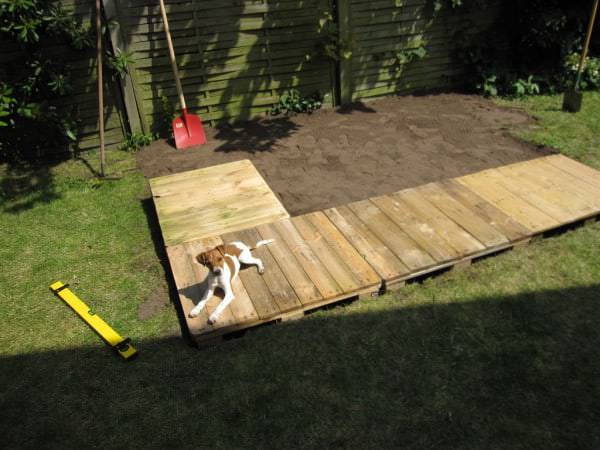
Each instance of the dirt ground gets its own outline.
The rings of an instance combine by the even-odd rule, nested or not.
[[[423,96],[390,97],[340,110],[323,110],[310,115],[255,121],[240,125],[206,129],[209,144],[181,151],[176,150],[166,141],[158,141],[137,153],[137,163],[147,178],[204,167],[246,158],[251,160],[292,216],[396,191],[402,189],[537,157],[548,153],[547,149],[539,149],[511,137],[507,131],[533,125],[535,121],[523,112],[499,107],[481,97],[453,94]]]

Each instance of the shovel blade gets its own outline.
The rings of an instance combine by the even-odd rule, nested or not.
[[[581,110],[582,100],[582,93],[578,91],[574,90],[569,90],[564,93],[562,109],[565,111],[574,112],[578,112]]]
[[[201,120],[197,115],[185,113],[180,117],[175,118],[172,122],[173,132],[175,143],[177,149],[182,149],[197,145],[201,145],[207,142]]]

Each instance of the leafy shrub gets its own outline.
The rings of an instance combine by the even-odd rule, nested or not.
[[[59,55],[54,54],[46,56],[45,45],[65,44],[74,51],[84,50],[92,46],[92,37],[90,27],[77,22],[71,14],[62,9],[60,3],[42,0],[20,0],[8,1],[2,0],[0,4],[0,38],[5,42],[13,42],[22,52],[21,57],[0,68],[0,76],[3,80],[0,86],[0,158],[5,159],[25,150],[37,152],[40,148],[76,140],[76,120],[75,111],[58,110],[56,100],[72,93],[70,68]]]
[[[600,58],[596,58],[586,57],[583,65],[579,88],[582,90],[589,89],[596,89],[600,88]],[[579,66],[580,54],[576,53],[571,53],[566,59],[564,64],[565,76],[564,85],[570,88],[573,87],[576,79],[578,67]]]
[[[521,97],[527,95],[535,95],[540,93],[540,88],[538,84],[534,80],[533,74],[526,79],[519,78],[512,83],[513,91],[513,95],[517,97]]]
[[[271,115],[277,115],[281,114],[290,115],[301,113],[311,113],[316,110],[321,108],[323,101],[322,97],[318,92],[309,97],[303,97],[297,89],[290,89],[283,94],[280,98],[278,104],[273,106],[270,112]]]
[[[590,14],[590,2],[586,0],[575,0],[571,2],[563,2],[559,0],[533,0],[526,2],[515,0],[502,0],[494,25],[487,30],[477,33],[472,32],[472,24],[466,23],[456,29],[453,38],[458,48],[457,55],[470,69],[471,76],[467,83],[485,95],[524,95],[561,90],[573,83],[575,79],[573,64],[575,58],[571,55],[580,53],[584,33]],[[594,58],[590,58],[582,86],[588,89],[598,87],[597,66]],[[463,0],[461,8],[481,9],[490,0]],[[600,40],[597,35],[590,49],[591,55],[600,52]]]
[[[148,133],[139,133],[135,132],[127,135],[125,140],[121,146],[121,150],[134,152],[145,146],[150,144],[155,138],[155,135]]]

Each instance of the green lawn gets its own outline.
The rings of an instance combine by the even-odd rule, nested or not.
[[[257,329],[236,340],[200,352],[184,345],[177,335],[177,318],[168,306],[148,320],[137,319],[137,307],[164,282],[164,271],[158,259],[151,233],[156,233],[144,178],[132,168],[131,156],[114,152],[111,167],[122,175],[120,180],[99,183],[87,177],[84,163],[75,161],[45,169],[5,171],[2,178],[0,304],[0,429],[5,447],[108,448],[446,448],[451,449],[600,448],[600,223],[577,229],[480,262],[468,268],[411,285],[395,293],[313,314],[301,321]],[[560,113],[560,97],[541,97],[508,103],[540,117],[539,128],[527,133],[527,138],[558,149],[600,169],[600,93],[586,95],[582,114]],[[141,354],[137,360],[126,364],[110,353],[73,313],[47,290],[55,279],[66,281],[102,317],[133,339]]]

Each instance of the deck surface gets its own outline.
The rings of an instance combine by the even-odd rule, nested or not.
[[[167,251],[185,315],[202,296],[206,269],[193,262],[194,255],[219,243],[239,240],[251,245],[261,239],[274,238],[275,242],[254,251],[266,264],[266,272],[261,277],[253,266],[243,269],[234,284],[236,297],[214,325],[207,325],[208,316],[220,301],[220,297],[213,297],[200,317],[188,320],[189,331],[200,340],[275,320],[295,317],[308,310],[357,295],[377,292],[381,286],[388,286],[447,267],[467,263],[475,258],[517,245],[540,233],[589,218],[597,218],[600,212],[600,172],[560,155],[553,155],[377,197],[326,210],[231,231],[225,226],[214,236],[168,246]]]
[[[289,217],[288,213],[249,160],[242,160],[230,163],[154,178],[149,181],[165,244],[169,246],[216,235],[223,232],[237,230]]]

